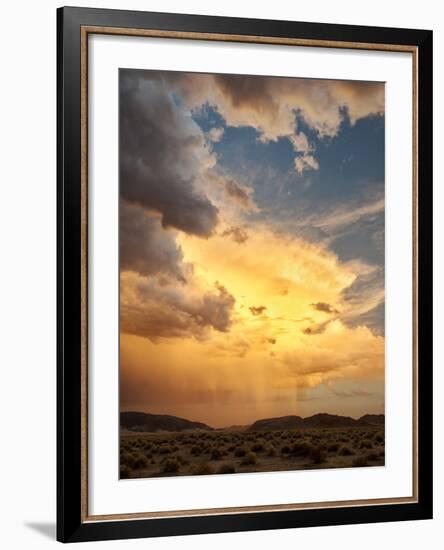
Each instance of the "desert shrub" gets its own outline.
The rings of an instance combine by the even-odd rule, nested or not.
[[[159,454],[169,454],[174,451],[173,450],[171,446],[164,444],[162,444],[159,448],[158,450]]]
[[[120,467],[120,477],[121,479],[125,479],[129,478],[131,473],[131,469],[125,464],[121,464]]]
[[[347,446],[344,445],[339,449],[338,454],[341,456],[351,456],[355,454],[354,451]]]
[[[146,468],[148,465],[148,461],[145,455],[140,452],[138,454],[134,455],[134,469],[139,469]]]
[[[368,466],[368,460],[367,455],[361,455],[356,457],[355,457],[352,462],[352,466],[357,467],[363,467]]]
[[[216,473],[221,474],[231,474],[236,472],[236,470],[234,464],[230,463],[224,463],[222,464],[221,464]]]
[[[371,449],[373,446],[373,444],[371,440],[366,438],[361,441],[360,448],[363,449]]]
[[[250,451],[242,458],[241,463],[241,464],[245,465],[249,465],[256,464],[256,453]]]
[[[325,462],[326,456],[325,450],[320,446],[312,446],[309,452],[309,457],[313,464],[319,464]]]
[[[192,446],[191,451],[190,449],[191,454],[196,456],[201,454],[201,447],[197,445],[193,445],[195,446]]]
[[[375,461],[379,459],[380,457],[380,453],[376,451],[369,451],[367,454],[367,459],[370,461]]]
[[[339,444],[335,442],[336,443],[330,443],[327,448],[328,451],[331,452],[337,452],[339,449]]]
[[[290,445],[286,444],[281,447],[281,454],[289,454],[291,452],[291,448]]]
[[[275,446],[271,444],[267,446],[266,451],[267,455],[271,457],[272,457],[276,456],[277,452]]]
[[[227,451],[229,452],[233,452],[235,449],[236,448],[235,445],[230,445],[229,447],[228,445]]]
[[[239,457],[243,457],[246,455],[246,451],[244,447],[236,447],[235,451],[234,452],[234,456]]]
[[[215,472],[213,466],[206,462],[202,462],[194,466],[193,470],[193,474],[196,475],[207,475],[214,474]]]
[[[311,452],[313,447],[310,443],[304,442],[296,442],[290,447],[290,451],[289,454],[294,457],[309,456]]]
[[[254,452],[260,452],[264,450],[264,444],[263,440],[258,440],[260,441],[256,441],[251,447],[251,450]]]
[[[166,459],[163,463],[161,467],[161,472],[164,473],[176,473],[178,472],[180,468],[180,464],[178,459],[176,458],[171,457]]]
[[[222,456],[222,452],[216,447],[215,447],[211,450],[210,455],[211,460],[219,460]]]
[[[135,462],[135,458],[133,454],[129,452],[124,452],[121,456],[120,461],[121,459],[121,463],[126,465],[127,466],[131,469],[134,468]]]
[[[374,436],[374,441],[379,444],[380,444],[384,443],[384,436],[380,433],[376,433]]]

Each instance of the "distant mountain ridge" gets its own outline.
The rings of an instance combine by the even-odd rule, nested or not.
[[[385,414],[375,415],[368,414],[356,419],[346,416],[334,415],[326,413],[320,413],[304,418],[298,416],[287,416],[258,420],[248,427],[247,431],[259,431],[282,430],[305,428],[336,428],[356,427],[374,425],[383,425],[385,422]]]
[[[375,424],[380,425],[385,424],[385,415],[383,414],[367,414],[362,416],[359,420],[365,422],[369,424]]]
[[[289,430],[303,427],[304,420],[302,417],[293,415],[288,416],[262,419],[258,420],[252,424],[247,428],[247,431],[255,431],[284,430]]]
[[[189,430],[213,430],[213,428],[203,423],[190,421],[182,418],[169,415],[161,415],[139,412],[122,412],[120,415],[120,423],[121,427],[129,431],[140,432],[147,432],[168,431],[175,432]]]
[[[333,428],[364,427],[372,425],[385,425],[385,414],[366,414],[357,419],[346,416],[334,415],[326,413],[320,413],[304,418],[300,416],[290,415],[281,417],[260,419],[243,429],[247,431],[263,431],[286,430],[305,428]],[[156,432],[160,431],[175,432],[190,430],[215,430],[211,426],[170,415],[161,415],[139,412],[121,412],[120,421],[121,428],[134,432]],[[242,426],[233,426],[234,431],[242,430]],[[220,428],[225,431],[229,428]]]

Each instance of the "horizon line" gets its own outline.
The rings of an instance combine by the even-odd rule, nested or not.
[[[358,421],[366,416],[385,416],[385,412],[377,413],[368,412],[363,414],[356,418],[352,416],[326,412],[322,411],[305,417],[297,414],[292,414],[270,417],[262,417],[248,423],[233,424],[216,427],[199,420],[191,420],[188,418],[166,413],[155,413],[132,409],[130,410],[120,410],[119,415],[126,413],[131,413],[144,414],[156,416],[166,416],[175,418],[189,422],[203,424],[213,429],[219,429],[228,428],[234,426],[250,426],[257,422],[264,420],[275,420],[290,417],[297,417],[305,420],[319,415],[338,416],[336,417],[350,418],[353,420]]]

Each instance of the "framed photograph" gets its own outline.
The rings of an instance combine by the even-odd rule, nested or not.
[[[432,518],[432,31],[61,7],[58,14],[58,540],[66,542]]]

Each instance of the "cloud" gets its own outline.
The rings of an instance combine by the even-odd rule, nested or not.
[[[295,126],[295,112],[299,111],[308,125],[320,134],[331,136],[336,135],[342,119],[341,109],[347,108],[352,123],[364,116],[383,113],[384,104],[384,85],[380,83],[372,83],[352,81],[339,81],[255,76],[231,75],[214,75],[211,84],[213,93],[208,93],[209,97],[214,96],[216,106],[229,125],[237,126],[255,125],[262,134],[264,139],[276,139],[281,136],[293,135]]]
[[[212,127],[206,134],[207,139],[212,142],[220,142],[224,134],[224,128],[222,127]]]
[[[308,138],[304,132],[299,132],[289,137],[290,141],[292,144],[295,151],[306,155],[314,150],[314,147],[308,142]]]
[[[331,320],[329,320],[318,324],[314,324],[311,326],[302,329],[302,333],[306,335],[316,335],[324,333]]]
[[[231,325],[231,314],[236,299],[220,284],[216,282],[213,290],[204,290],[198,287],[196,283],[179,285],[163,279],[155,278],[148,279],[129,272],[123,272],[121,276],[121,300],[120,311],[121,329],[124,333],[142,336],[154,341],[160,338],[184,338],[189,337],[204,338],[210,328],[222,332],[228,331]]]
[[[236,201],[240,203],[243,207],[248,207],[250,203],[250,198],[251,190],[246,188],[235,181],[230,179],[225,182],[225,189],[227,194]]]
[[[303,155],[295,157],[294,163],[296,171],[300,174],[307,170],[315,170],[313,171],[319,170],[319,162],[315,159],[313,155]]]
[[[282,365],[286,368],[287,375],[282,374],[280,381],[276,378],[277,383],[283,385],[290,384],[291,380],[297,381],[300,386],[311,387],[326,383],[330,388],[333,382],[341,380],[379,380],[384,378],[384,339],[375,335],[365,327],[350,328],[346,326],[339,320],[328,322],[325,330],[313,336],[313,346],[305,342],[294,350],[283,355],[281,359]]]
[[[335,314],[339,313],[338,310],[329,304],[325,302],[319,302],[315,303],[311,303],[310,305],[314,310],[330,314]]]
[[[349,390],[344,390],[336,389],[333,385],[330,389],[337,397],[344,398],[367,397],[369,397],[373,395],[373,394],[364,389],[360,388]]]
[[[365,266],[365,264],[360,267],[355,267],[358,275],[353,283],[342,291],[342,300],[341,317],[345,323],[351,326],[355,326],[364,325],[368,326],[377,333],[384,334],[384,304],[385,300],[384,275],[384,268],[375,266]]]
[[[267,308],[266,306],[252,306],[250,307],[249,308],[250,312],[255,316],[261,315]]]
[[[221,235],[223,236],[227,236],[232,238],[232,240],[239,244],[245,243],[248,239],[248,235],[246,231],[240,227],[234,226],[235,227],[230,227],[223,231]]]
[[[129,204],[121,199],[120,208],[120,234],[119,238],[120,258],[120,270],[125,271],[133,271],[143,275],[163,274],[184,282],[193,267],[183,262],[183,252],[176,242],[174,232],[163,230],[159,215],[148,213],[139,206],[134,204]]]
[[[347,304],[342,293],[371,268],[357,262],[342,262],[329,250],[291,235],[277,234],[256,223],[245,247],[218,233],[208,240],[179,232],[176,239],[186,261],[194,266],[193,275],[187,278],[187,284],[151,276],[152,281],[133,273],[122,273],[122,336],[121,340],[122,404],[126,407],[150,407],[152,412],[178,415],[218,425],[247,422],[265,417],[304,413],[308,415],[319,411],[319,403],[327,403],[329,412],[358,416],[376,408],[383,399],[384,355],[384,339],[361,324],[355,324],[313,309],[310,304],[325,303],[350,314],[359,304]],[[375,395],[366,399],[364,405],[357,399],[342,399],[329,391],[327,401],[302,401],[305,391],[316,391],[320,398],[326,398],[323,388],[328,382],[375,388]],[[315,328],[326,319],[331,320],[321,332]],[[309,326],[317,333],[305,334],[299,329]],[[215,281],[223,281],[226,292],[214,286]],[[256,307],[257,316],[248,307]]]
[[[334,208],[334,209],[312,217],[312,223],[314,227],[325,229],[332,229],[353,224],[362,219],[384,212],[385,202],[384,197],[381,197],[375,200],[367,202],[343,204]]]
[[[294,158],[294,165],[297,172],[301,174],[305,171],[310,170],[314,171],[319,170],[319,164],[313,155],[314,149],[313,145],[309,143],[306,134],[302,132],[300,132],[289,137],[295,152],[299,154]]]
[[[298,131],[297,117],[303,119],[306,125],[321,137],[332,137],[337,135],[341,122],[347,115],[352,125],[361,118],[371,115],[380,115],[384,113],[384,84],[375,82],[325,80],[243,75],[221,75],[181,73],[163,74],[156,77],[166,79],[169,84],[179,88],[185,100],[191,108],[199,108],[206,103],[215,108],[224,119],[227,125],[236,127],[247,126],[255,128],[263,141],[276,140],[282,137],[291,139],[296,151],[302,152],[303,148],[307,149],[308,143],[304,143],[304,134]],[[295,170],[316,169],[317,162],[313,155],[308,155],[306,150],[300,161],[295,164]]]
[[[205,139],[199,127],[176,105],[171,96],[161,83],[144,78],[145,73],[124,70],[120,74],[120,182],[121,196],[128,202],[139,205],[150,212],[160,213],[163,227],[173,227],[189,233],[204,237],[210,236],[218,223],[218,210],[209,199],[205,192],[206,171],[214,162],[205,146]]]
[[[371,92],[353,82],[342,89],[334,82],[255,78],[250,84],[244,76],[230,79],[201,75],[121,71],[122,142],[121,187],[121,402],[123,407],[152,407],[152,412],[163,412],[210,422],[244,422],[267,416],[317,412],[300,403],[314,391],[339,407],[361,412],[359,400],[346,399],[325,390],[328,384],[349,383],[356,387],[373,382],[377,388],[373,403],[383,402],[384,340],[371,326],[370,319],[377,318],[383,305],[383,272],[362,262],[341,260],[329,247],[331,234],[384,211],[378,195],[364,203],[356,201],[313,215],[324,206],[313,201],[310,224],[319,224],[320,243],[302,238],[302,231],[290,231],[278,214],[269,218],[265,208],[259,217],[250,185],[251,172],[239,170],[235,178],[220,166],[212,144],[218,132],[202,132],[192,117],[206,103],[218,111],[228,126],[250,126],[258,131],[244,133],[263,141],[289,139],[302,174],[317,162],[315,147],[309,139],[335,136],[345,115],[353,122],[362,115],[383,113],[383,85],[379,85]],[[275,187],[264,183],[255,187],[258,202],[263,191],[274,197]],[[302,223],[298,212],[293,212],[294,223]],[[310,128],[301,133],[301,119]],[[351,393],[349,384],[337,390]],[[382,100],[379,108],[375,101],[379,93]],[[291,170],[291,182],[299,180]]]

